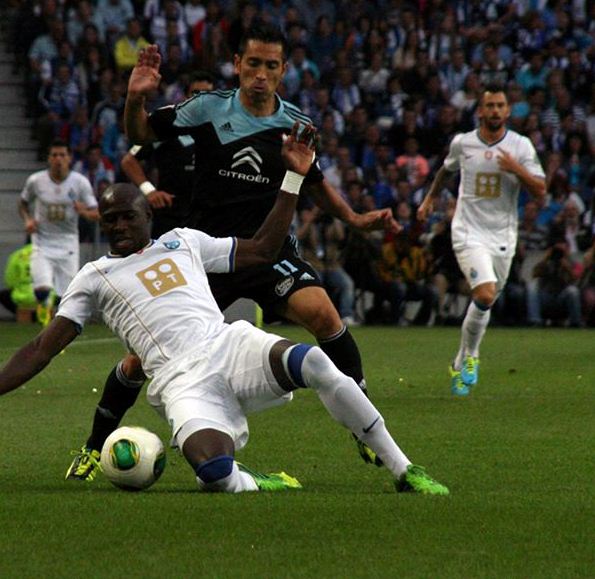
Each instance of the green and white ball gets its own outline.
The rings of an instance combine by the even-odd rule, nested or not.
[[[152,432],[142,427],[121,427],[111,433],[104,443],[101,454],[101,463],[102,469],[107,478],[116,486],[122,489],[133,491],[147,489],[161,476],[166,464],[166,458],[164,445],[158,436]]]

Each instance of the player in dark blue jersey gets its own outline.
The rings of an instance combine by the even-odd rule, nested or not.
[[[152,237],[156,238],[173,228],[190,226],[194,214],[193,195],[194,167],[194,142],[191,136],[184,135],[167,140],[155,142],[144,146],[134,145],[121,161],[122,170],[134,185],[140,188],[147,198],[153,211],[152,230]],[[191,74],[186,89],[186,98],[201,91],[210,91],[214,89],[214,78],[209,72],[197,71]],[[157,171],[156,186],[152,183],[143,167],[142,162],[150,168]]]
[[[273,204],[284,174],[281,156],[281,144],[296,120],[308,123],[309,119],[293,105],[281,99],[276,92],[286,70],[286,39],[275,27],[261,26],[250,30],[243,38],[234,62],[240,89],[199,94],[178,105],[165,107],[150,115],[144,110],[145,96],[159,85],[160,57],[156,46],[151,46],[142,52],[130,77],[125,113],[126,131],[131,142],[145,144],[186,135],[194,139],[196,167],[194,192],[199,205],[193,226],[215,236],[251,236],[264,220]],[[275,263],[244,272],[210,277],[209,282],[219,305],[223,309],[240,297],[252,298],[262,307],[266,318],[273,314],[299,324],[312,333],[321,347],[340,370],[366,389],[359,349],[322,285],[316,271],[298,255],[294,241],[289,236]],[[87,479],[95,475],[93,456],[135,400],[144,379],[138,358],[128,355],[110,374],[96,412],[92,435],[76,457],[67,474],[67,478]],[[314,165],[304,183],[303,190],[323,209],[355,228],[365,230],[387,228],[397,232],[399,228],[389,208],[357,215]],[[368,462],[376,462],[375,454],[358,441],[359,454]]]

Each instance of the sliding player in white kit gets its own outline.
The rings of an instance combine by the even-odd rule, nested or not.
[[[31,237],[33,248],[31,258],[31,272],[35,295],[38,302],[37,319],[44,325],[50,322],[52,312],[52,289],[55,293],[57,303],[79,269],[79,242],[78,221],[79,215],[90,220],[98,220],[97,202],[90,182],[84,175],[70,170],[72,158],[69,146],[64,141],[54,140],[50,146],[48,157],[49,168],[32,174],[27,179],[19,200],[19,212],[24,221],[26,231]]]
[[[332,417],[371,446],[394,476],[397,491],[439,495],[448,494],[448,489],[428,476],[422,467],[412,465],[385,428],[384,419],[351,377],[341,373],[319,347],[294,343],[256,328],[244,321],[226,325],[208,284],[207,272],[224,273],[272,261],[281,248],[294,213],[301,183],[312,163],[314,127],[307,126],[298,137],[297,123],[282,147],[282,157],[288,170],[273,208],[252,239],[215,238],[197,230],[175,229],[154,240],[150,239],[151,209],[144,195],[133,185],[120,184],[109,187],[100,200],[101,223],[110,245],[110,255],[85,265],[70,284],[55,318],[42,333],[13,356],[0,373],[0,395],[14,389],[41,371],[59,351],[74,339],[94,311],[102,312],[104,321],[141,360],[144,373],[152,379],[147,394],[150,403],[168,420],[179,448],[193,468],[200,490],[227,492],[283,490],[302,487],[297,480],[282,472],[264,476],[235,463],[234,452],[245,445],[249,436],[246,414],[291,400],[293,389],[313,388]]]
[[[479,347],[489,322],[491,308],[505,284],[516,249],[518,221],[518,199],[521,186],[534,197],[543,197],[545,193],[545,176],[535,150],[529,139],[507,129],[506,122],[510,115],[510,109],[505,92],[497,87],[487,87],[482,93],[478,107],[479,129],[455,136],[451,142],[449,152],[431,185],[428,194],[418,209],[417,218],[423,221],[432,213],[434,201],[440,194],[449,173],[460,171],[461,175],[457,203],[452,225],[452,244],[459,264],[472,290],[472,298],[463,321],[460,347],[450,368],[452,393],[465,396],[478,381],[479,359]]]

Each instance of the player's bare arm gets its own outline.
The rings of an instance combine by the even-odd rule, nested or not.
[[[295,122],[290,135],[283,144],[281,154],[288,173],[282,185],[274,206],[261,226],[251,239],[238,239],[235,261],[236,270],[259,264],[272,262],[281,248],[292,220],[297,203],[300,183],[310,169],[314,156],[316,136],[316,130],[312,125],[308,125],[299,133],[300,123]]]
[[[396,222],[390,209],[383,209],[370,211],[362,214],[356,213],[341,196],[330,184],[325,178],[322,182],[316,184],[312,184],[307,187],[307,192],[321,209],[339,219],[351,227],[363,231],[369,231],[383,229],[397,233],[401,230],[401,226]]]
[[[499,153],[496,158],[498,162],[499,168],[503,171],[511,173],[515,175],[530,194],[535,197],[543,197],[546,191],[545,182],[543,178],[532,174],[507,151],[499,147],[498,149]]]
[[[28,381],[44,369],[56,355],[57,355],[71,342],[78,336],[77,326],[71,320],[57,315],[51,322],[40,334],[14,354],[4,367],[0,371],[0,395],[12,391]]]
[[[145,173],[141,164],[138,160],[132,153],[127,152],[122,159],[121,166],[123,171],[133,184],[140,188],[143,192],[152,208],[157,209],[161,209],[167,207],[171,207],[175,196],[165,191],[155,189],[147,193],[141,185],[146,184],[151,185],[150,181]]]
[[[429,191],[417,210],[417,219],[422,222],[426,221],[432,213],[434,209],[434,203],[442,190],[449,176],[449,173],[443,165],[437,172],[430,186]]]
[[[130,75],[124,114],[124,122],[128,139],[131,143],[140,144],[145,144],[156,140],[156,136],[148,123],[148,115],[144,108],[146,96],[153,91],[158,89],[161,77],[159,70],[161,60],[157,45],[151,45],[140,51],[138,60]]]
[[[79,201],[74,201],[73,204],[76,212],[80,216],[87,220],[92,221],[99,221],[99,213],[97,207],[88,207],[83,203]]]
[[[28,234],[37,233],[37,222],[31,215],[29,211],[29,206],[27,202],[21,199],[18,206],[19,214],[22,218],[24,222],[25,229]]]

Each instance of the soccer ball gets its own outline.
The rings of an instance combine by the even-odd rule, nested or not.
[[[103,446],[101,453],[101,467],[107,478],[116,486],[122,489],[133,491],[145,489],[151,486],[161,475],[165,467],[166,459],[164,445],[157,435],[142,427],[121,427],[110,434]]]

